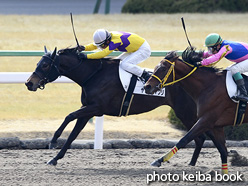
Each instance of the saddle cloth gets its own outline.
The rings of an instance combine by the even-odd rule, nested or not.
[[[164,88],[154,94],[150,95],[152,94],[146,94],[144,88],[143,89],[144,85],[144,82],[139,78],[138,77],[137,81],[133,94],[138,94],[150,96],[154,96],[165,97],[165,90]],[[132,78],[132,74],[126,71],[119,67],[119,74],[120,80],[125,91],[126,93],[128,88],[129,87],[131,76]],[[154,70],[148,69],[146,69],[147,71],[151,72]]]
[[[247,108],[247,103],[243,101],[237,101],[233,99],[232,100],[236,103],[237,103],[236,111],[235,116],[234,122],[233,126],[240,126],[243,122],[245,116],[246,106]],[[237,86],[232,77],[232,75],[230,71],[227,71],[226,76],[226,87],[229,97],[232,98],[232,97],[237,95],[239,92],[237,88]],[[247,73],[243,74],[242,75],[245,81],[245,86],[247,90],[248,84]]]
[[[238,91],[236,83],[235,83],[231,73],[231,71],[227,71],[226,76],[226,86],[227,92],[230,98],[234,96],[238,95],[239,91]],[[248,78],[247,80],[248,73],[246,73],[242,74],[242,75],[245,81],[245,86],[248,91]],[[232,100],[235,102],[238,102],[234,100]]]

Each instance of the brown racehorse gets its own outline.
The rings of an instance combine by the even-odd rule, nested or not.
[[[76,124],[66,142],[56,157],[55,157],[47,163],[51,165],[56,165],[58,160],[64,157],[67,150],[87,123],[89,119],[95,116],[109,115],[112,116],[118,116],[120,111],[122,100],[125,93],[120,81],[118,73],[119,65],[119,61],[111,59],[91,60],[83,60],[79,59],[79,55],[75,49],[66,49],[60,50],[57,54],[56,49],[51,53],[45,53],[37,65],[35,71],[26,82],[27,89],[34,92],[39,88],[44,89],[46,84],[53,81],[62,75],[71,79],[82,87],[82,95],[81,97],[82,107],[78,110],[69,114],[54,135],[49,146],[51,148],[55,148],[58,139],[69,122],[73,120],[77,119]],[[138,114],[150,111],[162,105],[168,105],[172,107],[178,117],[189,130],[192,127],[196,120],[196,106],[192,99],[178,86],[174,86],[165,89],[166,93],[165,97],[138,95],[134,96],[130,110],[128,115]],[[206,136],[202,135],[195,139],[196,147],[190,165],[195,165]],[[210,137],[214,140],[212,133],[207,133]]]
[[[224,143],[224,135],[223,128],[224,126],[233,125],[236,108],[236,104],[228,96],[225,84],[225,79],[226,71],[219,71],[218,69],[211,67],[197,67],[194,62],[201,61],[202,53],[188,48],[183,52],[183,59],[189,63],[187,63],[181,60],[174,51],[170,52],[155,68],[152,76],[145,85],[145,92],[151,94],[163,87],[168,86],[175,83],[182,87],[193,99],[197,106],[198,120],[188,133],[181,139],[171,151],[161,158],[152,163],[153,166],[160,166],[162,162],[168,161],[179,149],[184,147],[195,138],[207,131],[214,131],[216,139],[215,144],[221,155],[222,165],[222,171],[224,174],[228,174],[227,161],[227,152]],[[248,118],[246,115],[244,122],[248,122]],[[192,62],[194,65],[188,64]]]

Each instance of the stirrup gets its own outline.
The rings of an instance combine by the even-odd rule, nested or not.
[[[236,95],[238,96],[234,96],[231,98],[237,101],[241,101],[248,102],[248,97],[243,95]]]
[[[233,96],[230,98],[236,101],[240,101],[237,99],[237,96]]]
[[[149,79],[151,77],[149,76],[150,77],[146,76],[148,77],[143,78],[145,77],[141,77],[141,78],[145,84]]]
[[[142,76],[141,77],[144,82],[145,84],[151,76],[151,74],[145,70],[144,69]]]

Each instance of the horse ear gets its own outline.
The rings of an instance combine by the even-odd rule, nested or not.
[[[44,53],[46,54],[47,53],[47,49],[45,45],[44,47]]]
[[[57,48],[56,46],[52,54],[51,58],[52,58],[53,60],[56,55]]]

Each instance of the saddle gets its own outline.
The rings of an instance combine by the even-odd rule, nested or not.
[[[147,96],[154,96],[165,97],[165,89],[162,89],[161,92],[155,92],[157,93],[150,95],[152,94],[146,94],[144,88],[144,81],[136,76],[137,77],[137,81],[135,86],[134,89],[133,94],[139,94]],[[119,68],[119,77],[122,85],[126,93],[128,89],[128,88],[130,84],[130,80],[132,76],[132,74],[124,70],[120,67]],[[151,69],[147,69],[145,70],[152,73],[154,71]]]
[[[162,89],[162,91],[158,92],[157,93],[152,95],[148,94],[145,93],[144,86],[144,81],[140,78],[126,71],[119,67],[119,75],[122,86],[126,93],[125,93],[123,98],[121,107],[120,111],[119,116],[127,116],[129,112],[130,107],[133,99],[134,95],[137,94],[148,96],[154,96],[165,97],[165,89]],[[152,70],[150,69],[145,69],[149,72],[152,72]]]
[[[226,76],[226,86],[227,92],[231,100],[232,99],[236,104],[237,102],[236,115],[235,113],[235,118],[233,126],[238,126],[242,124],[244,118],[247,105],[247,102],[243,101],[237,101],[231,98],[239,94],[239,92],[237,88],[237,86],[232,77],[232,75],[230,71],[227,71]],[[245,86],[248,91],[248,74],[246,73],[242,75],[245,81]]]

